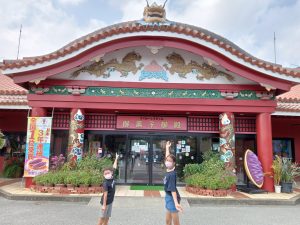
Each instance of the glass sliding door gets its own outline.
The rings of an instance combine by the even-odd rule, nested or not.
[[[135,136],[133,137],[129,137],[129,153],[127,156],[127,183],[138,183],[149,184],[150,182],[150,171],[149,164],[151,163],[149,160],[149,155],[151,146],[150,142],[150,138],[145,136]]]
[[[174,138],[171,136],[153,136],[152,139],[152,155],[151,159],[152,164],[151,169],[151,178],[152,184],[163,184],[163,177],[164,179],[166,169],[164,163],[166,155],[166,143],[167,141],[171,141],[173,143],[171,147],[171,153],[174,154]]]

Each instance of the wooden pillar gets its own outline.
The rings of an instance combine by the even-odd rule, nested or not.
[[[84,110],[80,109],[72,109],[70,113],[70,126],[69,130],[68,149],[68,160],[76,160],[76,161],[81,159],[83,155],[84,139],[84,125],[85,119],[84,114]]]
[[[225,162],[226,168],[230,171],[235,174],[236,173],[235,166],[235,139],[234,122],[235,124],[234,114],[230,112],[226,112],[219,115],[220,138],[220,146],[221,160]]]
[[[47,110],[44,108],[40,108],[36,107],[38,108],[32,108],[31,113],[31,117],[46,117],[47,115]],[[32,184],[33,177],[24,177],[25,179],[25,188],[30,188],[30,187]]]
[[[261,113],[257,115],[256,120],[257,143],[257,154],[263,168],[263,172],[266,174],[270,174],[273,159],[272,138],[271,113]],[[274,192],[274,182],[272,178],[270,176],[266,175],[264,178],[264,184],[262,188],[270,192]]]

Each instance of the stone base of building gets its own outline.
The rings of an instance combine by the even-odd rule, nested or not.
[[[60,185],[50,186],[32,185],[31,186],[31,190],[35,192],[44,193],[64,194],[98,194],[103,192],[103,188],[100,186],[79,186],[79,187]]]
[[[234,191],[231,189],[221,189],[215,190],[200,188],[201,187],[186,186],[186,191],[191,193],[193,194],[205,196],[222,197],[224,197],[228,195]]]

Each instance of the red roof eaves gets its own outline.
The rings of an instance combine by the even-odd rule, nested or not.
[[[284,68],[281,65],[275,64],[258,59],[245,52],[237,46],[225,39],[217,35],[203,29],[188,25],[179,23],[173,23],[170,25],[143,25],[138,23],[138,21],[131,21],[133,22],[122,23],[107,27],[85,36],[74,41],[60,49],[52,53],[46,55],[34,57],[26,58],[17,61],[15,60],[4,60],[2,64],[0,64],[0,68],[4,70],[9,69],[25,67],[48,61],[62,57],[101,39],[118,34],[125,33],[148,31],[168,31],[191,36],[210,42],[214,44],[247,62],[253,65],[266,70],[294,77],[300,77],[300,72],[298,69]]]

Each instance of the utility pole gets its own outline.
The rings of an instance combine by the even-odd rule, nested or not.
[[[22,25],[21,23],[19,36],[18,45],[17,58],[18,60],[19,56],[20,44],[21,40],[22,26]]]
[[[276,35],[274,31],[274,55],[275,65],[277,63],[276,54]]]

